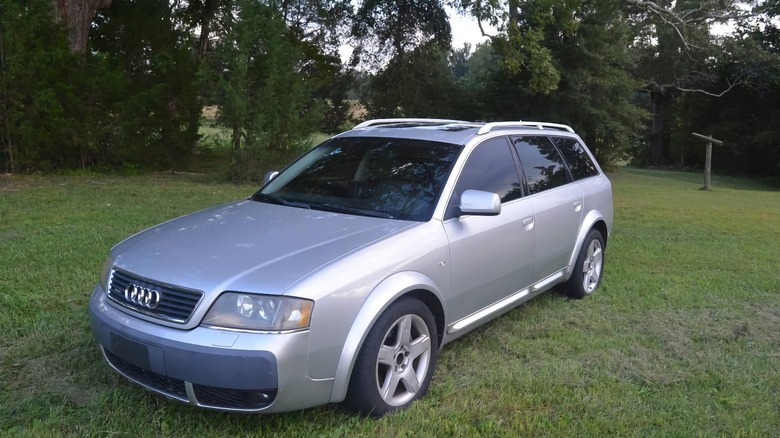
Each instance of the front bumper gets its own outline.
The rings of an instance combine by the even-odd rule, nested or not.
[[[228,411],[257,412],[275,412],[295,410],[328,403],[334,379],[311,379],[308,373],[309,332],[274,334],[238,332],[205,327],[183,330],[163,326],[138,319],[112,305],[101,288],[97,285],[91,296],[89,307],[91,329],[108,363],[123,376],[149,390],[179,401],[202,407]]]

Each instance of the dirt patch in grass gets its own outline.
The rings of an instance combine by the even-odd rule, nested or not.
[[[727,312],[720,309],[703,309],[677,310],[661,313],[651,313],[645,318],[630,323],[635,344],[624,349],[611,349],[602,353],[585,355],[583,360],[593,363],[600,362],[620,380],[625,380],[641,385],[674,385],[693,378],[727,369],[734,355],[758,355],[773,354],[780,345],[780,309],[773,307],[762,307],[746,305],[741,308],[732,308]]]
[[[104,382],[91,382],[85,375],[85,371],[97,364],[102,364],[98,354],[90,339],[80,337],[68,340],[64,339],[67,335],[46,334],[35,331],[17,339],[13,344],[7,343],[0,345],[0,381],[4,382],[7,388],[17,395],[19,400],[33,398],[61,399],[74,406],[82,408],[104,394],[108,387]]]
[[[744,322],[746,333],[756,339],[770,343],[776,347],[780,347],[780,307],[758,306],[750,305],[746,307],[754,316],[749,320]],[[776,353],[780,357],[780,350]]]
[[[610,372],[614,374],[618,380],[631,382],[639,386],[672,385],[682,382],[686,378],[686,374],[681,368],[679,363],[671,363],[675,360],[656,351],[638,345],[625,350],[612,350],[607,353]]]
[[[23,358],[10,364],[6,367],[9,372],[7,378],[10,388],[19,392],[24,391],[22,398],[32,397],[36,398],[43,397],[64,399],[68,404],[78,407],[84,407],[102,395],[104,391],[94,386],[76,382],[75,371],[60,360],[50,357],[37,357],[35,358]]]

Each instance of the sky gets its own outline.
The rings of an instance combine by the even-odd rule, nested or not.
[[[448,13],[450,18],[450,22],[452,30],[452,48],[461,48],[465,42],[472,44],[472,50],[477,43],[484,42],[487,38],[481,35],[477,22],[470,16],[463,16],[459,14],[452,9],[448,8]],[[487,34],[496,31],[488,25],[483,25]]]

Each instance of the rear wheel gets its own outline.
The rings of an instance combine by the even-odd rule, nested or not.
[[[375,417],[380,417],[390,412],[407,407],[427,391],[435,366],[438,350],[438,338],[434,317],[426,305],[417,299],[406,298],[393,303],[379,318],[370,331],[360,351],[353,370],[345,403],[348,408],[361,413]]]
[[[584,241],[578,257],[571,277],[568,282],[563,285],[562,290],[567,296],[571,298],[580,299],[594,292],[600,283],[603,271],[604,257],[604,242],[603,237],[599,231],[594,229],[589,232]]]

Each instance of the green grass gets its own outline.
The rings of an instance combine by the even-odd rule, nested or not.
[[[231,131],[227,128],[216,124],[212,121],[202,119],[198,132],[201,137],[199,143],[199,147],[202,149],[212,149],[229,148],[231,143]]]
[[[429,395],[406,411],[376,421],[356,417],[333,405],[280,415],[235,415],[195,409],[149,393],[117,376],[101,359],[88,329],[86,303],[109,247],[134,232],[177,215],[251,194],[254,188],[215,183],[202,176],[80,177],[0,177],[0,435],[7,436],[479,436],[686,436],[710,435],[775,436],[780,434],[780,250],[780,192],[747,180],[713,177],[713,191],[704,192],[699,174],[626,169],[611,176],[615,195],[615,229],[608,246],[605,280],[597,294],[581,301],[567,300],[554,293],[545,294],[452,344],[443,350]]]

